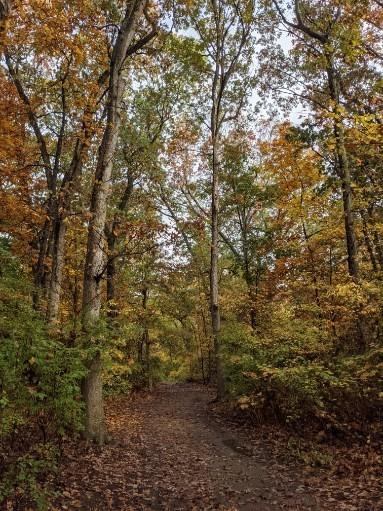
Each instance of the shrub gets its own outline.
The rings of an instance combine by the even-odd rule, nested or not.
[[[38,481],[41,474],[53,467],[53,450],[49,446],[49,439],[55,440],[67,431],[80,431],[83,423],[83,411],[80,396],[80,384],[85,372],[82,360],[84,354],[80,349],[68,348],[65,344],[50,336],[41,317],[32,309],[30,302],[30,289],[19,263],[6,249],[0,248],[0,438],[0,467],[2,484],[0,490],[0,500],[6,498],[31,498],[42,510],[44,506],[44,490]]]
[[[0,485],[0,503],[11,497],[13,501],[17,503],[18,508],[25,508],[31,500],[39,511],[45,511],[49,509],[49,500],[53,495],[52,491],[48,488],[44,480],[48,474],[56,470],[58,453],[56,448],[50,444],[38,444],[32,452],[20,456],[7,466],[6,470],[2,475],[2,479]]]
[[[262,329],[262,334],[248,333],[234,325],[229,328],[225,327],[225,344],[226,372],[230,391],[237,399],[238,408],[255,419],[261,421],[266,419],[279,422],[298,430],[305,428],[324,429],[338,435],[344,435],[351,431],[361,434],[372,422],[381,423],[383,412],[383,394],[381,386],[383,379],[383,348],[376,345],[362,354],[335,353],[330,339],[322,334],[321,330],[309,320],[298,318],[282,308],[275,311],[274,320]]]

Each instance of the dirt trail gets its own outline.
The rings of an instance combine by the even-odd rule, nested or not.
[[[115,445],[109,445],[101,449],[83,446],[83,452],[67,449],[60,473],[60,486],[63,496],[57,504],[56,509],[107,510],[151,510],[155,511],[198,510],[249,510],[253,511],[298,510],[304,511],[330,509],[321,506],[292,472],[272,461],[264,447],[251,445],[241,433],[228,429],[213,418],[208,412],[212,396],[204,387],[195,385],[168,385],[162,384],[152,395],[131,400],[126,398],[111,402],[108,411],[109,430],[117,441]]]

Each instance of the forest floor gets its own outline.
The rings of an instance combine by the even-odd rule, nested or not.
[[[262,439],[250,436],[245,428],[221,419],[211,404],[213,394],[203,386],[191,384],[161,385],[151,394],[111,399],[107,406],[108,428],[115,441],[105,447],[99,448],[82,443],[75,446],[69,443],[64,447],[64,455],[57,483],[61,495],[56,502],[55,510],[113,511],[135,511],[143,510],[174,511],[242,510],[257,511],[294,510],[304,511],[341,509],[370,511],[381,509],[372,503],[358,505],[351,493],[348,500],[323,487],[319,473],[308,477],[303,468],[291,462],[282,461]]]

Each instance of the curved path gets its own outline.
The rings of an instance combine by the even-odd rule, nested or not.
[[[249,510],[253,511],[298,510],[304,511],[330,509],[321,506],[292,472],[271,459],[263,446],[250,444],[241,432],[229,429],[209,414],[209,403],[212,397],[204,387],[196,385],[169,385],[163,384],[151,395],[137,397],[133,400],[128,398],[113,399],[108,410],[109,429],[117,442],[102,449],[83,445],[82,451],[66,448],[63,464],[60,471],[59,483],[62,494],[55,509],[103,511],[113,510],[134,511],[142,510],[167,511]]]

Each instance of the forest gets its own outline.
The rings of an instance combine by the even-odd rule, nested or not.
[[[383,1],[369,0],[0,0],[0,510],[234,511],[323,510],[380,511],[383,504]]]

